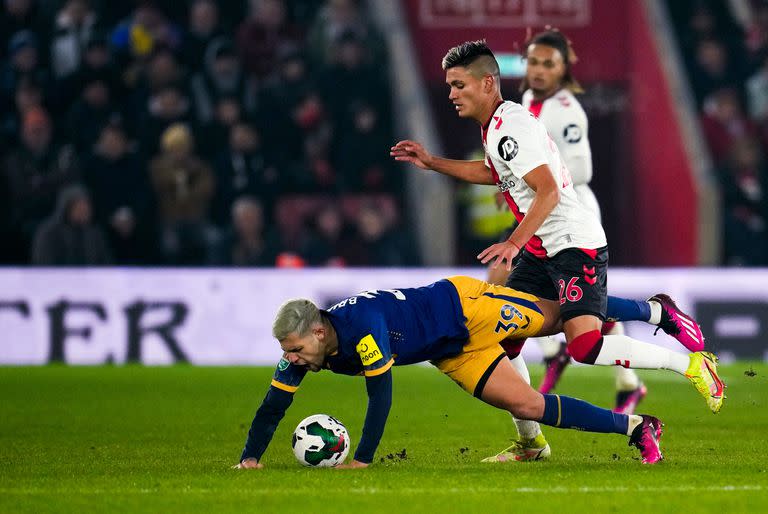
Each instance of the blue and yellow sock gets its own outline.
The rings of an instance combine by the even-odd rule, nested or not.
[[[570,428],[592,432],[627,434],[629,421],[629,416],[622,414],[618,414],[606,409],[600,408],[582,400],[566,396],[551,394],[544,394],[545,406],[544,413],[539,422],[550,426],[561,428]]]

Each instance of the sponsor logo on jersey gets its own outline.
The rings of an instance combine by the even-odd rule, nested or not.
[[[516,184],[513,180],[509,179],[504,179],[497,183],[498,190],[502,193],[504,193],[514,188]]]
[[[582,138],[582,133],[581,129],[578,125],[574,124],[569,124],[564,128],[563,133],[563,138],[569,143],[575,143],[579,142]]]
[[[360,341],[356,346],[356,350],[361,359],[363,365],[367,366],[372,364],[383,358],[383,356],[373,337],[369,334],[362,339]]]
[[[505,161],[510,161],[515,158],[519,150],[519,146],[516,140],[510,136],[504,136],[499,142],[497,149],[500,157]]]
[[[289,367],[290,363],[287,359],[283,358],[281,358],[278,364],[278,370],[283,371],[287,369]]]

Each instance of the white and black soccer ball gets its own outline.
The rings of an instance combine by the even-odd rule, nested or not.
[[[350,448],[348,431],[342,423],[331,416],[323,414],[317,414],[308,417],[301,421],[293,432],[292,445],[294,453],[299,462],[305,466],[316,467],[333,467],[341,463],[346,459]]]

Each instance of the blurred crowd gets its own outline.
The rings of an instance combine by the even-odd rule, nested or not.
[[[668,4],[676,22],[678,38],[686,64],[691,85],[700,113],[701,126],[719,177],[723,209],[723,264],[740,266],[768,266],[768,0],[759,0],[678,2],[670,0]]]
[[[407,266],[421,262],[402,215],[403,174],[391,164],[388,153],[392,139],[387,57],[384,41],[358,0],[232,0],[120,1],[98,0],[0,0],[0,235],[3,241],[0,262],[9,264],[64,265]]]

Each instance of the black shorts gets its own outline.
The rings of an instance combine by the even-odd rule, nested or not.
[[[581,315],[594,315],[605,321],[607,309],[607,278],[608,250],[606,246],[595,250],[586,250],[571,248],[562,251],[553,257],[544,259],[537,258],[524,249],[520,254],[505,286],[550,300],[559,301],[563,322]]]

